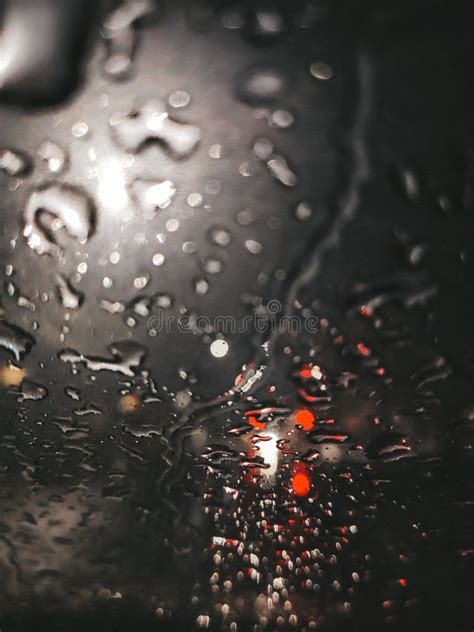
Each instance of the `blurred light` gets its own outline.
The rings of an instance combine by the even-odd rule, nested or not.
[[[21,383],[27,372],[25,368],[19,368],[11,364],[0,367],[0,383],[5,386],[9,386],[18,385]]]
[[[98,190],[98,197],[103,207],[107,208],[114,211],[122,210],[129,202],[129,198],[122,166],[118,160],[111,158],[103,165],[99,169],[98,177],[99,181]]]
[[[278,443],[278,436],[272,433],[265,433],[265,438],[270,438],[267,440],[263,440],[258,442],[259,453],[265,462],[269,467],[261,471],[265,478],[273,480],[274,476],[276,473],[278,465],[279,452]]]

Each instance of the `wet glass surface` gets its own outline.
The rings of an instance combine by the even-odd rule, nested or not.
[[[0,334],[0,631],[52,630],[306,630],[472,630],[473,523],[472,286],[472,189],[470,183],[469,20],[446,4],[388,5],[308,2],[105,2],[81,11],[77,2],[37,1],[0,4],[0,155],[2,292]]]

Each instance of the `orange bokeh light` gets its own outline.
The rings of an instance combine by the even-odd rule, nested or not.
[[[295,420],[297,424],[301,426],[306,431],[312,430],[315,420],[315,415],[308,409],[301,409],[296,411],[295,412]]]
[[[292,488],[296,496],[307,496],[310,490],[311,485],[309,476],[307,472],[303,470],[298,470],[293,476],[291,483]]]

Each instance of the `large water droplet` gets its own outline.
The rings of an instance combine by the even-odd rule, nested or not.
[[[257,66],[252,66],[242,71],[236,78],[236,91],[238,98],[242,101],[255,105],[272,103],[281,98],[287,86],[287,82],[285,77],[278,68],[270,65],[259,65]]]
[[[5,321],[0,321],[0,345],[12,353],[18,362],[23,354],[28,351],[35,342],[33,338],[26,332],[20,328]]]
[[[134,370],[140,366],[146,355],[148,349],[142,345],[129,340],[124,340],[111,344],[109,349],[112,355],[112,359],[105,359],[98,357],[84,355],[71,349],[65,349],[60,352],[58,357],[65,363],[76,364],[82,363],[89,369],[93,371],[99,371],[106,370],[114,372],[118,372],[128,376],[134,376]]]
[[[63,226],[70,235],[80,241],[86,241],[92,232],[94,221],[94,208],[90,200],[81,190],[65,184],[53,183],[33,191],[29,196],[24,213],[25,223],[24,233],[30,247],[41,255],[45,253],[60,256],[63,251],[53,239],[50,231]],[[46,220],[45,214],[54,216],[53,225],[48,231],[45,225]]]
[[[106,38],[108,50],[108,56],[104,64],[104,70],[113,78],[117,80],[126,78],[130,72],[135,42],[135,35],[133,27],[133,23],[149,13],[153,10],[154,5],[151,0],[126,0],[107,16],[103,24],[103,36]]]
[[[23,379],[20,388],[20,392],[18,398],[21,401],[30,400],[34,401],[44,399],[48,394],[48,389],[44,386],[38,383],[28,379]]]
[[[123,146],[127,151],[134,152],[139,150],[145,142],[152,140],[160,141],[175,157],[182,158],[192,153],[196,148],[201,138],[201,132],[199,126],[177,122],[170,118],[162,101],[155,100],[148,102],[137,112],[126,115],[113,120],[113,128],[114,136],[119,144]]]

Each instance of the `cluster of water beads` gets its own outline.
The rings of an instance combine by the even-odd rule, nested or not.
[[[243,472],[237,485],[225,487],[222,496],[214,486],[209,497],[209,511],[213,516],[217,534],[212,539],[210,554],[214,563],[210,578],[214,603],[226,604],[225,608],[216,608],[201,625],[226,620],[235,610],[234,590],[240,595],[242,588],[253,583],[260,592],[246,591],[259,625],[305,625],[315,630],[322,622],[320,611],[326,612],[325,601],[335,599],[339,604],[339,616],[350,616],[358,584],[371,581],[372,571],[368,556],[366,565],[354,560],[345,562],[353,565],[354,569],[347,578],[338,563],[350,554],[350,543],[359,533],[358,521],[366,522],[367,517],[356,509],[357,505],[347,511],[347,522],[337,522],[344,517],[333,518],[336,476],[313,470],[321,455],[321,447],[298,456],[287,444],[283,430],[288,425],[276,426],[278,419],[291,420],[311,440],[314,426],[324,424],[332,425],[334,420],[324,418],[321,413],[332,398],[327,396],[335,387],[347,389],[357,375],[346,373],[337,378],[329,376],[317,363],[309,362],[296,366],[293,377],[306,407],[294,411],[272,407],[248,409],[245,413],[246,422],[229,430],[233,436],[246,437],[247,452],[217,446],[209,446],[204,458],[211,463],[213,475],[229,480],[228,466],[234,463],[239,464]],[[406,568],[387,582],[388,597],[380,606],[389,610],[388,619],[396,617],[397,604],[409,599],[403,595],[408,585]],[[386,456],[402,450],[414,451],[399,437],[393,434],[385,439],[376,453],[368,452],[370,458],[384,461]],[[339,482],[347,481],[347,494],[356,504],[360,490],[353,477],[355,472],[349,468],[340,472]],[[276,480],[268,489],[265,484],[275,458],[280,463]],[[306,608],[294,610],[293,597],[297,593],[303,600],[306,593],[310,601]],[[370,355],[370,351],[362,342],[354,346],[362,361]],[[324,439],[336,444],[348,439],[333,432]],[[270,446],[274,432],[281,438],[269,452],[263,446]],[[266,455],[263,460],[258,457],[258,449]],[[308,504],[303,504],[299,499],[307,498]],[[374,419],[374,429],[381,422]],[[226,509],[220,508],[223,501]]]
[[[69,235],[84,243],[91,234],[95,223],[95,210],[90,198],[77,188],[64,183],[50,183],[34,190],[28,198],[24,212],[25,224],[24,233],[31,248],[42,254],[46,253],[61,256],[63,252],[52,236],[59,228],[64,227]],[[200,133],[198,127],[182,125],[170,119],[164,110],[155,103],[144,106],[144,124],[148,130],[145,134],[145,140],[150,136],[164,142],[176,155],[183,156],[191,152],[199,141]],[[162,209],[169,205],[175,192],[174,184],[165,180],[137,180],[132,181],[131,190],[145,219],[151,219],[157,209]],[[138,366],[142,356],[138,359],[125,357],[122,363],[119,344],[111,350],[118,362],[96,361],[77,353],[64,351],[59,356],[66,362],[83,362],[90,368],[99,369],[103,368],[131,374],[131,367]],[[59,173],[65,169],[67,160],[65,152],[53,141],[43,141],[38,150],[38,155],[53,173]],[[83,294],[74,289],[69,280],[59,274],[57,278],[57,292],[63,307],[69,310],[77,309],[84,299]],[[17,359],[33,342],[26,333],[15,327],[9,329],[5,323],[3,346],[12,351]],[[28,164],[20,153],[4,150],[2,154],[2,165],[11,176],[25,173]],[[130,133],[134,137],[133,149],[138,150],[142,140],[136,140],[136,133],[125,125],[125,129],[118,123],[118,136],[123,143]],[[101,306],[112,314],[126,310],[121,303],[102,300]],[[144,301],[134,301],[134,308],[137,314],[146,314],[141,307]],[[161,265],[165,257],[158,253],[153,258],[154,265]],[[113,281],[104,278],[104,287],[111,287]],[[167,307],[160,298],[156,303],[160,308]],[[175,107],[179,105],[175,97],[171,101]],[[175,220],[169,220],[169,231],[175,230],[170,223]],[[142,289],[142,284],[135,288]]]

